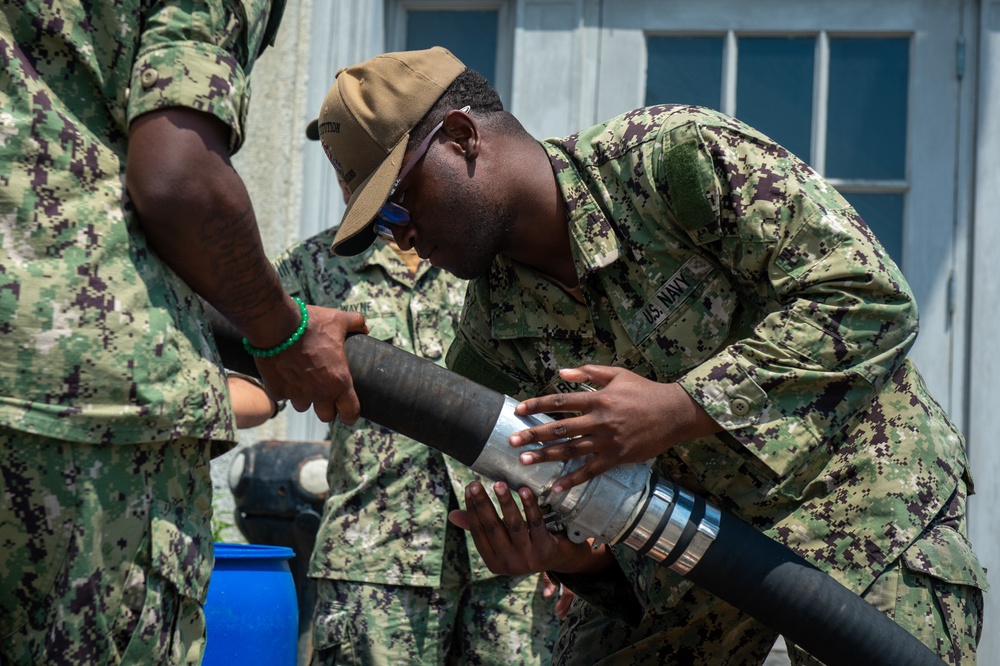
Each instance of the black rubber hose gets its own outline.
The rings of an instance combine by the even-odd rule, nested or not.
[[[482,386],[435,364],[368,336],[356,335],[348,338],[345,347],[354,387],[360,401],[362,416],[434,448],[471,467],[483,449],[498,420],[504,401],[502,394]]]
[[[772,540],[723,510],[718,536],[686,578],[756,619],[830,666],[942,666],[944,662],[913,636],[861,598],[781,544]],[[504,402],[504,396],[425,360],[368,336],[354,335],[345,342],[349,365],[364,417],[432,447],[468,465],[473,465],[494,429]],[[245,360],[223,358],[225,364],[245,364]]]
[[[731,514],[722,511],[719,535],[686,578],[758,620],[830,666],[942,666],[943,661],[915,638],[873,606],[781,544],[768,538]],[[497,421],[504,396],[417,357],[366,336],[353,336],[347,340],[347,355],[364,416],[471,465],[482,450]],[[699,497],[699,506],[704,510],[704,500]]]
[[[718,536],[686,578],[773,629],[829,666],[943,666],[944,662],[926,646],[873,606],[783,545],[768,538],[731,514],[723,511]]]
[[[344,344],[354,387],[361,405],[361,416],[434,448],[469,466],[475,462],[495,426],[504,402],[503,395],[405,351],[366,335],[350,335]],[[245,351],[240,334],[221,314],[205,302],[206,318],[215,338],[223,365],[228,369],[260,377],[252,356]]]

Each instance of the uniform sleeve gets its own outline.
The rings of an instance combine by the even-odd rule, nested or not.
[[[861,411],[870,407],[874,395],[901,364],[917,334],[917,311],[913,297],[898,268],[850,205],[808,166],[748,127],[701,127],[694,122],[665,133],[656,149],[657,187],[667,204],[669,223],[679,226],[729,278],[748,306],[738,316],[749,317],[751,334],[735,341],[679,379],[680,383],[731,436],[781,477],[805,464],[810,452],[848,424]]]
[[[261,47],[271,4],[268,0],[246,0],[242,2],[167,0],[156,4],[144,19],[139,50],[132,69],[127,112],[127,121],[154,110],[173,107],[185,107],[212,114],[231,128],[230,149],[234,154],[242,144],[250,94],[247,76]]]

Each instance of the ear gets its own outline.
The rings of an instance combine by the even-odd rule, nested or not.
[[[455,109],[446,113],[441,131],[445,136],[456,144],[457,149],[461,151],[467,161],[475,160],[478,156],[481,144],[480,126],[468,113],[462,110]]]

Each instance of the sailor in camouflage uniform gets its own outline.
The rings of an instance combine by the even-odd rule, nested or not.
[[[302,316],[263,252],[246,191],[227,158],[242,142],[249,92],[246,78],[263,45],[271,42],[284,3],[265,0],[184,2],[12,0],[0,8],[0,470],[0,661],[4,664],[198,664],[205,644],[204,600],[212,565],[210,455],[232,446],[236,439],[225,383],[196,292],[220,309],[255,345],[271,348],[297,329]],[[331,419],[340,394],[348,418],[355,418],[342,346],[345,329],[364,330],[359,314],[315,311],[309,332],[280,359],[291,372],[312,370],[306,348],[335,363],[315,370],[317,384],[292,383],[277,370],[277,358],[259,364],[270,391],[305,406],[312,402]],[[316,333],[325,321],[340,336]]]
[[[475,477],[468,468],[436,451],[362,418],[355,426],[332,425],[328,475],[330,489],[310,566],[310,576],[318,579],[313,638],[315,664],[549,664],[558,627],[554,598],[543,598],[539,576],[495,576],[486,567],[465,534],[446,520],[450,509],[458,509],[457,498]],[[328,230],[292,247],[274,262],[288,292],[310,304],[332,304],[364,315],[372,336],[441,365],[453,338],[467,283],[384,241],[353,258],[339,258],[329,251],[336,231]]]
[[[337,169],[369,178],[367,198],[347,211],[333,249],[347,255],[366,246],[373,219],[392,226],[398,244],[471,281],[458,338],[448,354],[449,367],[520,399],[519,413],[565,413],[567,418],[511,435],[511,445],[575,438],[523,456],[522,463],[590,456],[580,471],[554,483],[556,493],[621,463],[655,459],[655,469],[785,544],[882,610],[952,664],[974,664],[986,579],[965,535],[965,504],[972,485],[962,437],[930,395],[907,353],[917,334],[916,304],[902,274],[852,207],[806,164],[752,128],[709,109],[680,106],[643,107],[564,139],[535,142],[467,70],[455,75],[455,58],[443,49],[381,56],[342,71],[320,114],[334,128],[358,81],[366,83],[366,108],[386,135],[407,126],[406,160],[421,159],[391,187],[379,184],[405,160],[379,162],[363,143],[352,143],[346,124],[323,136]],[[555,651],[557,664],[761,664],[776,636],[756,621],[625,546],[591,550],[544,531],[536,509],[527,525],[513,506],[509,488],[496,486],[504,516],[501,521],[480,484],[472,484],[456,521],[470,528],[491,570],[514,574],[543,568],[555,571],[578,595]],[[395,71],[395,59],[420,75],[375,92],[379,72]],[[433,94],[426,116],[414,121],[404,101]],[[796,664],[812,660],[793,647]]]

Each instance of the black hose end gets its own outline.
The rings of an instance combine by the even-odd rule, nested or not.
[[[724,510],[718,536],[686,577],[713,594],[750,615],[765,625],[777,631],[828,666],[944,666],[944,661],[921,642],[869,603],[783,545],[774,541]]]

